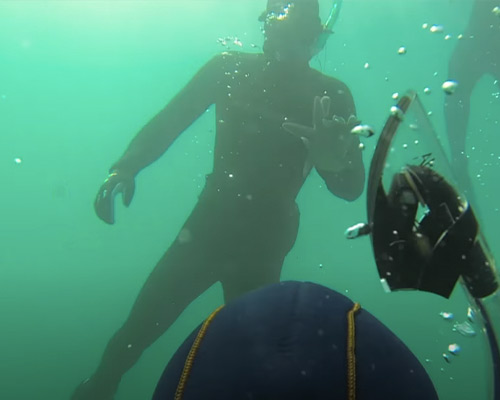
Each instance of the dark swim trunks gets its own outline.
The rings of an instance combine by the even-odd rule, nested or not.
[[[250,193],[239,193],[235,190],[221,189],[209,179],[200,196],[197,204],[181,230],[174,246],[187,257],[193,251],[204,254],[206,266],[223,279],[236,273],[241,275],[248,271],[253,277],[261,268],[263,274],[267,274],[269,268],[278,269],[278,278],[284,258],[293,246],[297,235],[299,223],[299,210],[293,198],[286,201],[271,200],[266,196],[254,196]]]

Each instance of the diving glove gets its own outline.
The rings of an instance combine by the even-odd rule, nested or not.
[[[118,171],[111,171],[99,190],[94,203],[94,208],[97,215],[100,219],[109,224],[114,224],[114,209],[115,197],[118,193],[122,193],[122,198],[123,204],[127,207],[129,206],[132,200],[135,188],[134,176]]]

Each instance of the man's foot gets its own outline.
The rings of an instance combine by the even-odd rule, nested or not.
[[[72,395],[71,400],[113,400],[116,391],[118,387],[118,384],[115,385],[107,383],[101,382],[100,383],[94,378],[89,378],[80,383]]]

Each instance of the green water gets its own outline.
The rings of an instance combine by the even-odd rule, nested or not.
[[[230,44],[230,49],[255,52],[263,40],[257,17],[265,6],[265,0],[89,1],[0,1],[0,176],[2,181],[0,275],[0,399],[67,399],[77,383],[92,373],[108,340],[127,315],[140,287],[161,255],[172,242],[195,203],[211,165],[214,136],[214,112],[210,110],[185,132],[164,157],[140,174],[131,208],[117,208],[117,224],[109,227],[96,218],[91,204],[111,164],[120,156],[133,136],[189,79],[215,53],[225,50],[217,41],[218,37],[237,36],[243,45]],[[449,301],[427,293],[383,293],[368,238],[348,242],[342,235],[347,226],[366,220],[365,195],[352,204],[333,197],[315,173],[310,176],[298,197],[302,218],[298,238],[284,265],[282,278],[319,282],[350,296],[388,325],[418,356],[433,379],[441,399],[488,399],[490,372],[483,336],[470,339],[451,331],[451,324],[438,316],[440,311],[454,312],[458,320],[464,320],[468,304],[458,288]],[[379,133],[393,103],[392,94],[411,88],[418,90],[438,132],[444,135],[443,92],[438,88],[446,78],[448,58],[468,19],[471,0],[345,0],[334,34],[323,51],[312,62],[313,66],[346,82],[352,91],[360,118]],[[499,91],[491,77],[484,77],[474,90],[467,148],[471,156],[471,172],[491,248],[497,254],[500,217],[498,198],[500,100],[491,94]],[[217,284],[192,304],[170,330],[148,350],[122,381],[117,400],[148,399],[167,361],[189,332],[222,302],[221,289]],[[422,29],[422,23],[441,24],[452,37],[449,41]],[[448,365],[442,357],[449,343],[460,343],[463,352]],[[365,141],[364,162],[368,167],[377,138]],[[323,19],[329,11],[327,1],[322,3]],[[405,56],[397,55],[400,45],[408,48]],[[428,97],[421,94],[426,86],[434,90]]]

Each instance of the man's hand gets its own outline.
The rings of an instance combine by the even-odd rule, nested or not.
[[[330,106],[330,97],[326,96],[320,97],[316,96],[314,100],[313,117],[313,126],[311,127],[289,122],[282,123],[282,127],[290,133],[303,141],[308,148],[310,157],[313,164],[319,169],[333,172],[337,172],[345,168],[348,160],[346,158],[348,152],[358,141],[355,135],[350,133],[351,129],[360,123],[352,114],[347,121],[343,118],[334,115],[332,119],[328,119]]]
[[[123,204],[127,207],[129,206],[132,200],[135,188],[135,182],[133,176],[115,171],[110,173],[99,190],[94,203],[94,208],[97,215],[100,219],[109,224],[114,224],[114,201],[115,197],[118,193],[122,193],[122,198]]]

